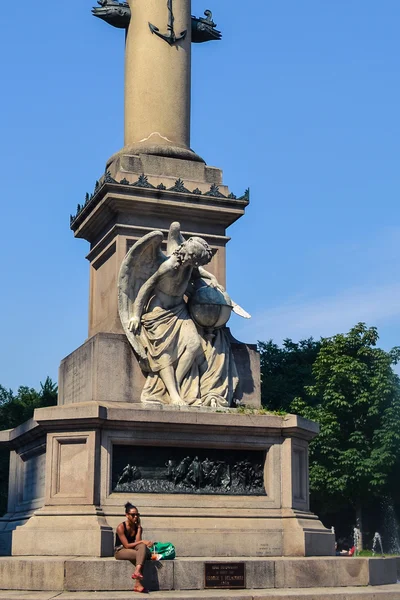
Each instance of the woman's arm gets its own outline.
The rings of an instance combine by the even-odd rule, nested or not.
[[[142,541],[142,526],[138,524],[137,531],[135,538],[136,543],[137,542]]]
[[[122,522],[117,528],[116,531],[120,540],[120,541],[124,548],[129,549],[134,548],[141,542],[137,542],[129,543],[126,537],[123,524]]]
[[[124,548],[128,549],[132,549],[139,545],[139,544],[143,543],[149,547],[151,547],[154,542],[147,540],[141,540],[142,530],[141,525],[138,529],[137,533],[135,537],[135,542],[129,543],[126,537],[124,530],[123,523],[121,523],[116,530],[120,540]],[[137,538],[140,537],[140,539]]]

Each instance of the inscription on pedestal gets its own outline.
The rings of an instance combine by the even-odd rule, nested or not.
[[[245,570],[245,562],[239,563],[205,563],[205,580],[204,587],[207,589],[243,589],[246,587]]]

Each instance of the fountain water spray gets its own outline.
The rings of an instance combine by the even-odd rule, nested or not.
[[[381,536],[377,531],[374,535],[372,547],[372,552],[374,556],[377,554],[377,549],[380,549],[380,553],[382,556],[384,555]]]
[[[384,519],[384,535],[386,551],[391,554],[400,554],[400,526],[391,498],[385,498],[382,503]]]
[[[354,541],[354,545],[356,549],[356,555],[358,555],[360,551],[361,545],[361,532],[359,528],[355,527],[354,526],[353,535]]]

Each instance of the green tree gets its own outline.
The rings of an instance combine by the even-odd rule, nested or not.
[[[378,333],[375,327],[368,327],[363,323],[359,323],[346,334],[340,334],[321,340],[321,347],[312,370],[316,383],[305,388],[305,395],[292,401],[291,410],[320,423],[321,433],[310,445],[310,481],[311,491],[320,506],[336,511],[345,505],[350,503],[354,508],[357,526],[362,530],[363,511],[373,498],[385,494],[390,496],[390,486],[396,464],[400,457],[400,383],[391,366],[400,360],[400,348],[396,347],[389,352],[376,347]]]
[[[16,394],[0,385],[0,430],[12,429],[31,418],[35,409],[57,404],[57,386],[48,376],[44,383],[40,383],[40,390],[36,391],[35,389],[24,386],[19,387]],[[7,503],[8,477],[9,463],[9,449],[0,449],[0,515],[6,511]]]
[[[296,343],[289,339],[284,340],[281,348],[271,340],[267,342],[258,342],[258,348],[260,353],[261,369],[261,393],[263,406],[272,410],[290,410],[291,404],[296,397],[304,395],[304,387],[314,384],[312,369],[322,343],[309,338]]]

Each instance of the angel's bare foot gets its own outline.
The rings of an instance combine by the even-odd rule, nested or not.
[[[180,396],[177,388],[174,369],[171,365],[160,370],[160,375],[166,387],[169,394],[170,399],[170,403],[174,405],[184,405],[185,403]]]
[[[186,405],[186,403],[183,399],[178,396],[175,399],[171,398],[171,405],[177,405],[182,406]]]

